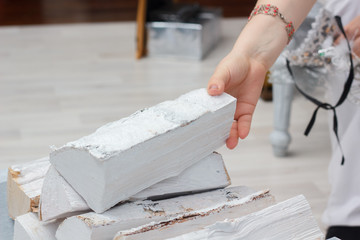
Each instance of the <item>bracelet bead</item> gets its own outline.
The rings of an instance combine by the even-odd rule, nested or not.
[[[288,22],[284,16],[285,15],[281,14],[276,6],[269,4],[261,4],[263,5],[259,5],[254,8],[249,17],[248,20],[249,21],[255,16],[259,14],[264,14],[276,17],[277,16],[279,16],[281,20],[285,23],[285,28],[288,38],[288,43],[290,42],[292,38],[295,31],[292,21]]]

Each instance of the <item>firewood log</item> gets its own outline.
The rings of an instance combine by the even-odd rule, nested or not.
[[[49,222],[41,222],[38,218],[37,214],[31,212],[17,217],[15,221],[14,228],[14,240],[56,240],[55,235],[57,229],[62,220],[58,220]]]
[[[225,93],[220,96],[213,97],[208,95],[205,89],[199,89],[186,94],[172,101],[167,101],[150,108],[139,111],[127,118],[105,125],[92,134],[54,150],[50,155],[50,161],[67,182],[82,196],[92,210],[99,213],[103,212],[116,204],[129,198],[139,192],[167,178],[177,176],[184,170],[210,154],[216,149],[224,144],[228,136],[235,110],[236,99]]]
[[[325,238],[317,224],[315,219],[312,214],[311,209],[304,196],[300,195],[298,196],[277,204],[264,209],[236,219],[227,219],[205,227],[196,226],[201,230],[187,233],[173,238],[168,238],[168,240],[201,240],[205,239],[210,240],[241,240],[239,239],[254,240],[264,239],[273,240],[286,240],[291,239],[314,240],[320,240]],[[178,223],[169,227],[157,228],[154,230],[150,230],[148,234],[136,237],[135,236],[127,238],[123,233],[122,237],[120,232],[114,239],[118,240],[127,239],[166,239],[167,233],[171,231],[175,232],[175,229],[181,227]],[[150,238],[149,236],[151,231],[154,231]],[[152,238],[157,235],[158,237]]]
[[[14,219],[18,216],[22,215],[29,212],[37,212],[38,208],[39,201],[41,189],[44,177],[50,165],[48,158],[47,157],[27,163],[10,166],[8,170],[7,187],[7,197],[8,213],[11,218]]]
[[[205,211],[195,211],[189,214],[178,215],[174,218],[148,224],[128,230],[122,231],[116,234],[113,240],[140,240],[144,239],[151,240],[159,240],[163,239],[174,240],[201,240],[205,239],[222,240],[241,240],[239,239],[254,240],[264,239],[273,240],[279,240],[298,239],[307,240],[324,239],[324,235],[320,230],[312,213],[309,205],[304,196],[300,195],[280,203],[244,216],[238,215],[236,219],[230,219],[237,214],[226,214],[226,220],[221,220],[216,213],[211,215],[212,208]],[[257,201],[256,198],[249,198],[253,201]],[[211,221],[206,218],[213,216]],[[245,201],[248,205],[252,201]],[[209,225],[212,221],[213,224]]]
[[[230,183],[230,179],[228,175],[221,155],[217,153],[213,153],[197,163],[185,170],[178,176],[166,179],[146,189],[131,197],[131,201],[147,199],[162,199],[181,195],[227,187]],[[46,221],[54,219],[67,217],[79,214],[85,211],[90,211],[89,207],[83,199],[65,180],[56,170],[54,167],[50,167],[44,181],[40,203],[39,215],[41,220]]]
[[[233,187],[223,189],[162,200],[156,201],[152,201],[148,200],[128,203],[116,206],[101,214],[93,212],[79,215],[68,218],[61,224],[56,233],[57,240],[77,239],[88,240],[112,239],[117,232],[138,227],[152,222],[167,221],[183,216],[179,221],[186,221],[187,218],[198,218],[208,225],[217,221],[242,216],[247,214],[264,208],[274,204],[274,197],[267,191],[261,191],[257,192],[247,187]]]

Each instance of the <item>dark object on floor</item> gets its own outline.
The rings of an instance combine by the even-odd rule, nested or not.
[[[360,226],[356,226],[352,227],[348,226],[332,226],[328,228],[326,236],[326,239],[333,237],[336,237],[342,240],[359,240],[360,238]]]
[[[186,4],[176,3],[170,2],[161,6],[157,8],[152,8],[153,5],[151,0],[148,0],[148,4],[149,4],[147,12],[148,12],[147,21],[150,22],[158,21],[163,22],[187,22],[197,17],[198,14],[200,13],[201,9],[200,5],[196,4]]]
[[[260,97],[265,101],[272,101],[272,83],[269,82],[270,71],[269,70],[266,74],[264,83]]]

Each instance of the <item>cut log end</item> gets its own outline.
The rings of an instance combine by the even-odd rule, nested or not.
[[[14,219],[18,216],[22,215],[29,212],[37,212],[38,210],[39,201],[42,184],[43,179],[50,165],[49,161],[47,157],[37,160],[22,164],[12,166],[8,168],[7,189],[7,195],[8,213],[11,218]]]
[[[21,187],[17,182],[17,177],[19,176],[19,172],[17,171],[13,171],[10,167],[8,171],[7,186],[7,199],[8,211],[9,217],[15,220],[16,217],[24,214],[31,211],[34,206],[35,201],[25,194],[25,193]],[[36,198],[38,197],[33,197]]]

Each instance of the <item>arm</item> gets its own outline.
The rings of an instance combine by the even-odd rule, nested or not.
[[[244,28],[231,51],[218,65],[208,84],[208,93],[211,95],[217,95],[226,92],[237,98],[237,105],[233,123],[227,143],[228,148],[232,149],[237,145],[239,136],[242,139],[248,135],[254,110],[261,91],[266,72],[275,61],[287,44],[288,38],[285,29],[285,24],[278,16],[274,17],[267,15],[260,14],[253,17]],[[305,0],[301,1],[295,0],[259,0],[256,5],[265,4],[269,4],[276,5],[287,20],[293,22],[296,30],[298,28],[315,2],[315,0]]]

